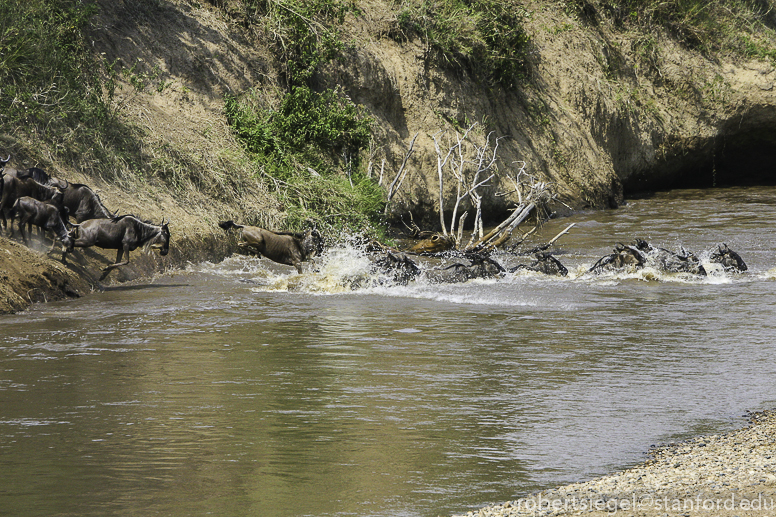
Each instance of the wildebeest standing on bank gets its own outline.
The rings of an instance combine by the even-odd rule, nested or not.
[[[35,181],[32,178],[20,179],[12,175],[2,174],[2,192],[0,195],[0,219],[2,222],[3,228],[8,229],[8,225],[6,214],[9,213],[16,200],[21,197],[28,196],[43,202],[50,200],[62,192],[60,189],[43,185]]]
[[[86,185],[80,184],[68,183],[66,188],[63,190],[64,196],[63,202],[64,206],[68,208],[70,216],[80,223],[89,219],[112,219],[117,217],[104,206],[99,197],[93,190]]]
[[[301,263],[323,252],[323,238],[317,230],[311,229],[303,233],[275,232],[257,227],[234,224],[232,220],[219,222],[219,226],[226,231],[233,228],[241,230],[241,236],[237,246],[248,248],[275,262],[296,267],[299,274],[303,273]]]
[[[47,186],[63,189],[68,185],[68,182],[51,176],[40,168],[32,167],[33,168],[23,169],[5,168],[3,172],[8,175],[13,176],[19,179],[27,179],[31,178],[37,182]]]
[[[19,227],[24,243],[27,244],[28,240],[25,231],[25,225],[34,225],[45,230],[53,232],[64,246],[63,252],[72,251],[73,247],[73,243],[70,235],[65,227],[58,208],[52,204],[44,203],[28,196],[17,198],[13,206],[12,214],[19,217]],[[53,251],[56,245],[56,240],[54,240],[50,252]]]
[[[141,220],[131,215],[126,215],[111,219],[89,219],[78,225],[74,231],[74,247],[88,247],[95,246],[106,249],[118,249],[115,263],[104,268],[101,280],[105,278],[111,270],[129,263],[130,252],[141,246],[147,245],[160,250],[160,255],[165,256],[169,251],[170,233],[168,224],[163,221],[159,226]],[[122,258],[126,252],[126,260],[122,263]],[[63,262],[66,262],[66,252],[63,256]]]

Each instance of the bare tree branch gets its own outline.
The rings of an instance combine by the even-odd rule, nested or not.
[[[404,170],[408,160],[414,151],[414,145],[419,133],[418,131],[412,139],[410,145],[397,174],[394,180],[389,187],[387,197],[387,201],[390,202],[390,201],[401,186],[402,183],[407,174]]]

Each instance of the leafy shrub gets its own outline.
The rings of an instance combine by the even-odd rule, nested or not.
[[[468,67],[476,74],[480,74],[487,80],[500,85],[510,87],[525,76],[527,51],[529,39],[522,25],[528,15],[527,11],[513,0],[407,0],[402,5],[396,17],[396,28],[390,33],[395,39],[400,40],[416,36],[420,37],[450,63]]]
[[[241,103],[236,97],[227,96],[225,100],[225,112],[234,130],[249,151],[258,154],[283,156],[290,153],[300,155],[319,163],[325,157],[345,156],[346,162],[357,161],[359,151],[367,146],[370,138],[372,121],[361,108],[357,107],[338,90],[328,90],[318,93],[305,86],[296,86],[282,99],[280,107],[276,111],[269,109],[258,110],[245,102]]]
[[[340,30],[346,15],[351,6],[339,0],[244,0],[246,22],[250,25],[261,25],[267,33],[271,34],[275,43],[276,54],[283,65],[288,86],[306,84],[320,65],[331,60],[341,53],[345,45],[340,38]]]
[[[331,89],[318,94],[305,86],[297,86],[283,98],[280,107],[275,110],[259,108],[254,96],[247,95],[240,99],[230,96],[225,98],[225,113],[235,133],[248,151],[252,153],[266,175],[276,180],[277,193],[288,215],[288,226],[298,228],[310,219],[322,226],[337,230],[347,228],[353,231],[376,231],[384,203],[384,192],[378,185],[358,172],[358,153],[368,145],[372,120],[338,91]],[[311,178],[310,167],[320,176]],[[344,161],[337,165],[337,159],[344,156]]]

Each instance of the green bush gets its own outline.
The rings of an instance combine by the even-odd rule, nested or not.
[[[372,120],[338,91],[331,89],[318,94],[305,86],[296,86],[283,99],[278,110],[258,107],[258,103],[250,93],[240,98],[229,96],[225,98],[225,113],[235,133],[248,151],[252,154],[266,175],[274,179],[278,195],[287,213],[289,228],[299,228],[309,219],[331,230],[347,229],[359,232],[375,233],[380,226],[380,219],[384,205],[384,191],[359,171],[358,153],[368,145]],[[311,175],[310,168],[319,176]]]
[[[345,16],[352,6],[339,0],[244,0],[246,24],[261,26],[273,38],[277,57],[283,66],[288,87],[307,84],[320,65],[338,56],[344,48],[344,44],[340,37],[341,26],[344,22]]]
[[[707,54],[723,52],[750,57],[764,57],[772,60],[775,53],[774,28],[774,0],[601,0],[601,11],[621,25],[638,27],[650,31],[655,27],[663,27],[679,41],[688,47]],[[591,0],[575,0],[569,3],[579,12],[596,4]]]
[[[487,81],[510,88],[525,77],[529,37],[522,26],[529,13],[514,0],[405,0],[396,16],[396,28],[390,33],[397,41],[416,36],[421,38],[449,63],[467,67]]]
[[[253,153],[275,157],[293,154],[302,156],[318,165],[326,162],[326,157],[332,160],[342,156],[347,164],[358,166],[358,153],[367,146],[370,139],[372,119],[366,115],[363,109],[356,106],[338,90],[328,90],[318,93],[305,86],[296,86],[283,98],[277,111],[269,109],[257,109],[248,102],[241,102],[234,96],[225,97],[225,113],[232,127],[247,149]]]

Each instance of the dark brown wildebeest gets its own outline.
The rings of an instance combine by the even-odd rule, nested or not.
[[[125,215],[112,219],[90,219],[83,222],[73,231],[74,236],[73,247],[88,247],[95,246],[106,249],[117,249],[117,257],[115,263],[104,268],[101,280],[105,278],[109,272],[118,267],[129,263],[130,252],[141,246],[148,246],[160,250],[160,255],[165,256],[169,251],[170,233],[168,225],[163,219],[160,225],[156,225],[142,221],[133,215]],[[63,256],[63,262],[66,262],[67,252]],[[126,260],[122,263],[122,258],[126,252]]]
[[[42,202],[28,196],[24,196],[17,199],[14,204],[11,214],[19,217],[19,229],[25,244],[29,244],[25,231],[25,225],[34,225],[45,230],[52,231],[63,245],[63,252],[72,251],[73,247],[73,242],[69,233],[66,228],[59,211],[57,207],[51,204]],[[50,252],[53,251],[56,245],[56,240],[54,240]]]
[[[67,186],[68,182],[51,176],[43,170],[35,167],[25,169],[21,169],[5,168],[4,170],[5,174],[17,177],[19,179],[26,179],[31,178],[37,182],[47,186],[63,189]]]
[[[505,273],[505,269],[497,262],[493,259],[486,255],[478,253],[467,253],[462,256],[470,261],[468,265],[457,262],[445,267],[434,268],[424,271],[424,275],[427,280],[432,283],[455,283],[464,282],[474,279],[487,279],[501,276]]]
[[[302,272],[302,263],[323,252],[323,238],[317,230],[311,229],[303,233],[275,232],[257,227],[234,224],[232,220],[219,222],[219,226],[226,231],[233,228],[242,230],[238,246],[252,250],[265,257],[277,263],[294,266],[301,275]]]
[[[721,265],[726,272],[735,272],[739,273],[748,270],[747,266],[739,254],[731,249],[724,243],[719,243],[711,250],[709,260],[713,263],[717,263]]]
[[[31,178],[44,185],[63,189],[67,186],[67,181],[58,179],[51,176],[42,169],[35,167],[24,169],[17,169],[6,166],[10,160],[11,156],[10,155],[5,159],[0,159],[0,169],[4,174],[16,177],[20,179],[24,179]]]
[[[99,197],[94,191],[86,185],[82,184],[78,184],[68,183],[64,191],[64,197],[63,202],[64,206],[68,208],[70,216],[75,218],[76,222],[80,223],[89,219],[113,219],[117,217],[104,206]]]
[[[20,179],[7,174],[2,176],[2,193],[0,196],[0,218],[2,221],[3,228],[8,229],[6,215],[11,209],[16,200],[21,197],[28,196],[40,201],[44,201],[52,200],[58,194],[62,194],[60,189],[43,185],[30,178]]]
[[[553,276],[568,276],[568,269],[557,259],[550,253],[539,252],[534,255],[536,259],[532,264],[528,265],[521,264],[513,268],[510,268],[509,272],[513,273],[519,270],[527,270],[542,273]]]

